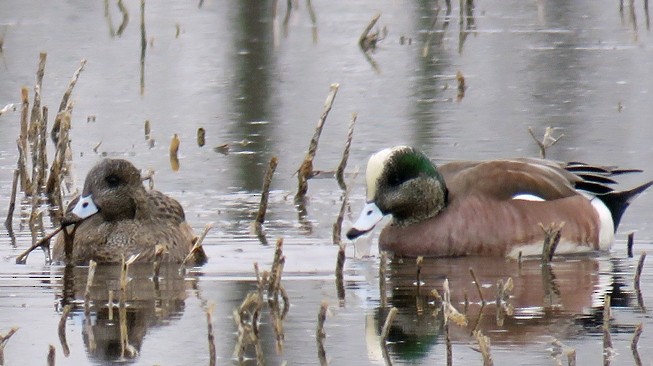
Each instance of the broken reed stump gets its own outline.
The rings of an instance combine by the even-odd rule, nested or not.
[[[264,178],[260,202],[258,211],[255,220],[255,224],[259,230],[261,225],[265,222],[265,217],[267,209],[271,184],[273,176],[278,164],[278,159],[275,155],[270,160]]]
[[[180,143],[180,138],[179,140],[178,134],[175,133],[172,138],[171,141],[169,149],[169,158],[171,166],[172,171],[178,171],[180,167],[178,156],[178,152]]]
[[[646,258],[646,252],[643,252],[640,256],[636,269],[636,271],[634,277],[634,287],[636,291],[636,292],[640,292],[640,281],[641,275],[643,268],[644,262]]]
[[[318,322],[316,332],[316,340],[318,353],[318,357],[321,366],[328,365],[326,357],[326,352],[324,346],[324,339],[326,338],[326,334],[324,330],[324,326],[328,310],[328,304],[326,300],[323,300],[320,307],[317,318]]]
[[[607,293],[604,298],[603,319],[602,332],[603,330],[603,347],[604,365],[609,365],[610,361],[609,361],[613,354],[613,346],[610,331],[611,305],[611,296]]]
[[[336,282],[337,295],[340,302],[341,307],[344,306],[345,296],[344,278],[343,271],[345,260],[346,259],[345,252],[345,245],[340,243],[337,258],[336,268],[335,272]]]
[[[206,132],[204,128],[200,127],[197,131],[197,143],[199,147],[203,147],[205,145],[206,141]]]
[[[86,288],[84,291],[84,315],[88,316],[91,312],[91,286],[93,286],[93,280],[95,277],[95,270],[97,267],[97,263],[91,259],[88,263],[88,277],[86,277]]]
[[[632,338],[630,346],[633,357],[637,366],[641,366],[642,362],[637,348],[639,339],[642,333],[643,329],[643,324],[639,323],[636,327]]]
[[[47,365],[50,366],[55,366],[56,352],[56,351],[55,347],[51,344],[49,344],[48,350],[47,361]]]
[[[386,262],[387,264],[387,255],[388,255],[386,251],[381,251],[380,255],[379,270],[379,284],[380,300],[380,304],[381,308],[385,308],[387,305],[386,276],[387,268]]]
[[[117,30],[116,33],[117,36],[120,37],[126,28],[129,22],[129,14],[127,9],[124,5],[122,1],[123,0],[118,0],[118,7],[119,9],[122,14],[122,21]]]
[[[181,264],[181,268],[184,268],[187,264],[192,263],[193,265],[197,265],[196,260],[206,260],[206,258],[198,258],[206,255],[198,254],[202,248],[202,244],[207,235],[209,231],[213,228],[214,224],[210,222],[206,224],[204,229],[201,235],[195,241],[193,246],[188,254],[184,259]]]
[[[324,124],[333,104],[336,95],[339,88],[339,84],[335,83],[330,85],[330,91],[325,101],[322,113],[319,119],[313,136],[310,142],[308,151],[304,159],[297,172],[298,180],[298,190],[295,196],[296,201],[304,198],[308,190],[308,179],[313,175],[313,162],[318,146],[319,140]]]
[[[543,246],[542,258],[541,259],[543,263],[547,263],[551,262],[558,244],[560,240],[561,236],[561,229],[565,226],[565,222],[557,223],[551,223],[547,226],[545,226],[541,223],[538,224],[543,231],[545,236]]]
[[[557,129],[551,126],[546,127],[544,135],[541,141],[535,136],[533,130],[529,125],[528,129],[529,133],[538,146],[540,153],[540,157],[545,160],[546,156],[546,150],[557,143],[565,134],[561,134],[557,137],[553,137],[553,132]]]
[[[33,244],[27,249],[17,256],[15,260],[16,264],[25,264],[28,256],[33,250],[37,248],[45,245],[49,245],[49,240],[62,230],[65,226],[60,226],[52,232],[39,240]]]
[[[346,191],[347,187],[344,178],[344,171],[346,167],[349,155],[351,143],[353,138],[354,127],[357,119],[357,112],[353,112],[351,118],[348,129],[347,136],[343,153],[341,160],[336,170],[336,178],[339,185],[341,189]]]
[[[632,258],[633,256],[634,235],[634,232],[632,232],[628,234],[627,239],[627,254],[629,258]]]
[[[64,306],[58,327],[58,336],[62,347],[62,351],[65,357],[68,357],[70,353],[69,347],[67,343],[66,334],[66,321],[69,314],[73,308],[73,304],[68,304]]]
[[[443,281],[443,295],[441,298],[437,291],[433,289],[432,293],[436,299],[441,301],[441,303],[444,321],[443,320],[447,353],[447,365],[452,366],[452,346],[449,331],[449,321],[451,320],[457,325],[462,327],[467,325],[467,318],[457,310],[451,303],[451,296],[448,278]],[[479,313],[482,314],[482,307]]]
[[[381,16],[381,13],[376,13],[372,18],[365,28],[361,34],[359,38],[358,43],[360,47],[365,53],[372,49],[374,49],[378,40],[378,33],[372,34],[370,36],[370,32],[376,24]]]
[[[461,101],[464,97],[466,88],[465,79],[461,71],[457,71],[456,75],[457,87],[457,101]]]
[[[18,168],[20,172],[20,176],[21,190],[27,194],[31,188],[31,181],[26,171],[27,167],[27,156],[28,146],[27,142],[29,130],[29,90],[26,86],[21,89],[21,100],[22,102],[20,124],[20,133],[18,141],[19,158],[18,161]]]
[[[381,340],[381,346],[385,348],[387,341],[392,323],[398,311],[397,307],[392,307],[386,317],[384,324],[382,328],[380,342]]]
[[[19,328],[17,327],[12,327],[7,334],[3,336],[3,335],[0,334],[0,365],[5,365],[4,356],[4,349],[6,345],[9,340],[16,332]]]
[[[492,357],[490,353],[490,340],[488,336],[483,335],[480,330],[474,330],[473,334],[479,346],[479,350],[483,357],[483,366],[492,366],[493,362]]]
[[[13,215],[15,210],[15,206],[19,176],[20,173],[18,169],[15,169],[13,175],[12,186],[9,206],[5,223],[5,227],[9,233],[13,232],[12,226],[13,228]]]

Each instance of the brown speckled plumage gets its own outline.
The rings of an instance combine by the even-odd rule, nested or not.
[[[195,236],[191,228],[185,220],[183,207],[174,199],[156,190],[147,191],[143,186],[140,172],[128,161],[121,159],[105,159],[91,169],[86,178],[82,196],[91,196],[99,211],[78,224],[75,232],[71,264],[84,264],[92,259],[99,263],[119,263],[124,255],[127,260],[131,255],[140,254],[138,262],[154,261],[156,244],[164,245],[165,250],[162,260],[168,262],[181,262],[191,250]],[[56,261],[65,261],[63,232],[56,239],[52,257]],[[67,210],[68,215],[79,198],[70,203]],[[195,256],[200,263],[205,257],[203,252]]]

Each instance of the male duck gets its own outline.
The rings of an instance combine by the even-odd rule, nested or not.
[[[577,163],[564,164],[542,159],[526,159],[461,162],[453,162],[436,167],[423,153],[412,147],[400,146],[382,150],[370,157],[366,171],[367,201],[360,216],[346,235],[351,240],[371,230],[386,215],[392,215],[392,222],[380,233],[379,248],[399,256],[511,256],[541,254],[544,234],[538,224],[565,223],[556,253],[561,254],[608,250],[614,240],[614,235],[622,215],[632,199],[652,185],[652,181],[627,191],[617,192],[606,185],[615,183],[609,176],[640,170],[620,170],[612,167],[595,167]]]
[[[75,227],[71,256],[67,259],[64,252],[65,240],[63,233],[58,234],[53,251],[53,260],[58,261],[67,261],[72,264],[85,264],[91,259],[99,263],[115,263],[136,254],[140,254],[138,258],[140,262],[154,261],[156,244],[160,244],[164,246],[163,262],[181,262],[189,254],[195,239],[192,229],[185,220],[184,210],[178,201],[156,190],[146,191],[142,183],[141,173],[128,161],[121,159],[105,159],[93,167],[89,172],[85,180],[82,196],[72,201],[67,208],[67,219],[71,213],[82,219]],[[205,254],[200,250],[194,254],[194,263],[200,263],[206,260]]]

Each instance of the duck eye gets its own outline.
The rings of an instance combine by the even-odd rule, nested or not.
[[[367,216],[371,215],[373,212],[374,211],[371,210],[367,211]]]
[[[107,183],[110,187],[116,187],[120,182],[120,178],[117,176],[112,174],[112,175],[107,176],[105,179]]]

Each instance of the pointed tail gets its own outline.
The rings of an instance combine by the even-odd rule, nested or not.
[[[633,200],[640,194],[651,186],[653,185],[653,180],[632,189],[625,191],[614,191],[596,195],[608,208],[612,216],[614,224],[614,230],[616,231],[624,212]]]

